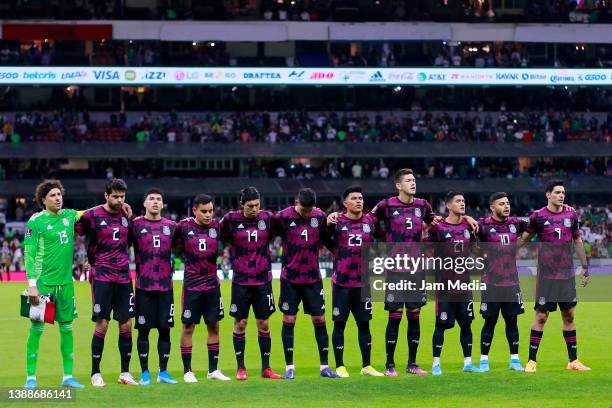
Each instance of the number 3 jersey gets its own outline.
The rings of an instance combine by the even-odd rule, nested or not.
[[[168,291],[172,289],[172,283],[173,267],[171,260],[173,240],[173,236],[177,225],[171,220],[164,218],[157,220],[149,220],[144,217],[138,217],[133,220],[131,228],[131,241],[134,247],[137,277],[136,280],[136,288],[148,291]]]
[[[128,238],[130,226],[130,221],[123,212],[110,213],[102,205],[86,211],[76,225],[77,233],[88,237],[88,259],[93,268],[91,274],[94,280],[107,282],[122,283],[130,283],[129,266]]]
[[[249,285],[260,286],[270,282],[272,278],[271,267],[271,260],[269,252],[269,243],[273,237],[272,226],[274,222],[274,216],[272,212],[262,210],[253,218],[246,218],[241,211],[232,211],[226,214],[221,221],[221,237],[223,241],[231,244],[230,251],[233,269],[233,283],[241,285]]]
[[[280,211],[275,216],[279,234],[283,239],[283,263],[281,277],[292,283],[303,284],[311,284],[321,280],[319,265],[319,251],[326,226],[326,214],[318,208],[313,209],[311,215],[308,219],[301,216],[293,206]]]
[[[574,277],[572,249],[572,243],[574,239],[578,239],[581,235],[579,225],[578,215],[576,212],[564,209],[558,213],[551,212],[546,206],[541,209],[536,211],[531,214],[527,228],[527,232],[531,234],[537,234],[538,241],[544,244],[539,247],[538,254],[538,274],[540,278],[553,279],[569,279]]]
[[[371,214],[363,214],[361,218],[354,220],[349,218],[344,214],[339,214],[337,224],[328,226],[327,231],[327,245],[334,256],[334,272],[332,276],[332,282],[337,285],[344,287],[363,287],[365,283],[362,278],[361,261],[361,251],[363,245],[374,242],[374,239],[378,222],[377,218]]]
[[[220,227],[218,220],[212,220],[210,224],[206,225],[199,225],[194,218],[188,218],[179,222],[174,236],[175,240],[175,247],[182,251],[185,266],[184,285],[184,289],[190,291],[209,291],[219,287],[219,281],[217,275],[217,266],[216,261],[219,248]]]

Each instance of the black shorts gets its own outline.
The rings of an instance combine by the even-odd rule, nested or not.
[[[368,321],[372,319],[372,307],[371,298],[368,296],[362,298],[362,290],[365,288],[355,287],[344,287],[334,284],[332,285],[332,307],[333,305],[332,317],[333,321],[347,321],[350,313],[352,313],[356,321]]]
[[[459,323],[470,323],[474,320],[473,305],[473,301],[469,300],[470,301],[459,301],[455,302],[439,301],[436,302],[436,324],[443,326],[446,328],[453,328],[456,320]]]
[[[113,319],[120,322],[124,322],[135,316],[135,301],[132,283],[119,283],[99,281],[94,279],[92,282],[92,300],[93,306],[92,321],[107,320],[111,320],[111,310],[113,313]]]
[[[232,300],[230,308],[230,315],[238,320],[246,319],[249,315],[250,307],[253,307],[254,314],[256,319],[266,320],[275,312],[275,308],[271,282],[269,282],[263,285],[255,286],[232,283]]]
[[[285,279],[281,279],[279,303],[278,305],[283,314],[290,315],[297,315],[300,303],[303,302],[304,306],[304,312],[312,316],[320,316],[325,314],[325,307],[324,292],[322,280],[311,284],[300,284],[292,283]]]
[[[524,306],[522,299],[520,288],[518,286],[512,287],[498,287],[490,285],[487,285],[487,290],[482,292],[482,297],[480,307],[480,314],[485,317],[497,317],[501,311],[502,316],[505,317],[517,316],[524,313]]]
[[[165,291],[147,291],[136,288],[136,329],[151,329],[155,328],[162,329],[166,329],[174,327],[174,303],[173,290]]]
[[[575,278],[558,280],[550,279],[539,279],[536,292],[536,302],[534,308],[536,310],[552,312],[556,311],[558,306],[561,311],[572,309],[577,305]]]
[[[199,324],[203,317],[205,324],[213,324],[223,319],[224,315],[224,308],[221,295],[220,287],[207,291],[195,291],[183,290],[182,305],[182,323],[187,324]]]

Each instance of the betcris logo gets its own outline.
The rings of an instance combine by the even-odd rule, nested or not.
[[[72,80],[85,78],[87,76],[87,72],[85,71],[78,71],[74,72],[65,72],[61,73],[61,79],[70,79]]]
[[[334,73],[332,72],[314,72],[310,74],[309,79],[312,80],[330,80],[334,78]]]
[[[119,72],[115,70],[94,70],[93,72],[95,80],[102,80],[107,81],[114,80],[118,80],[120,79]]]
[[[376,71],[370,76],[369,81],[370,82],[386,82],[386,80],[382,74],[381,71]]]
[[[575,81],[575,77],[571,75],[564,75],[560,74],[562,75],[551,75],[550,79],[551,83],[566,82],[571,82]]]
[[[518,80],[519,78],[519,74],[517,73],[496,73],[495,78],[498,80]]]
[[[300,71],[293,70],[288,76],[288,79],[295,80],[303,80],[304,78],[305,72],[304,70]]]
[[[57,74],[53,72],[24,72],[23,75],[23,79],[26,80],[54,80],[57,78]]]
[[[608,77],[604,74],[589,74],[583,75],[581,74],[576,76],[579,81],[605,81]]]
[[[7,79],[18,79],[19,75],[18,73],[14,72],[0,72],[0,80]]]
[[[278,79],[282,78],[281,77],[280,73],[276,72],[263,72],[251,73],[247,72],[243,74],[243,79],[258,80]]]

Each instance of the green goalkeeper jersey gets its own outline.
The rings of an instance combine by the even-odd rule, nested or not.
[[[33,215],[27,223],[24,246],[25,251],[26,274],[28,279],[35,279],[43,285],[52,286],[63,285],[72,282],[72,275],[74,244],[74,223],[82,216],[83,212],[70,209],[62,209],[59,214],[55,215],[45,211]]]

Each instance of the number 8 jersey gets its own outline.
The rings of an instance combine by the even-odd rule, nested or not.
[[[362,246],[374,242],[374,239],[378,222],[377,218],[371,214],[364,213],[360,219],[356,220],[350,219],[344,214],[339,214],[337,224],[328,226],[329,243],[328,247],[332,252],[334,256],[334,271],[332,277],[332,282],[342,287],[363,287],[364,283],[362,279],[361,260],[361,254]]]

